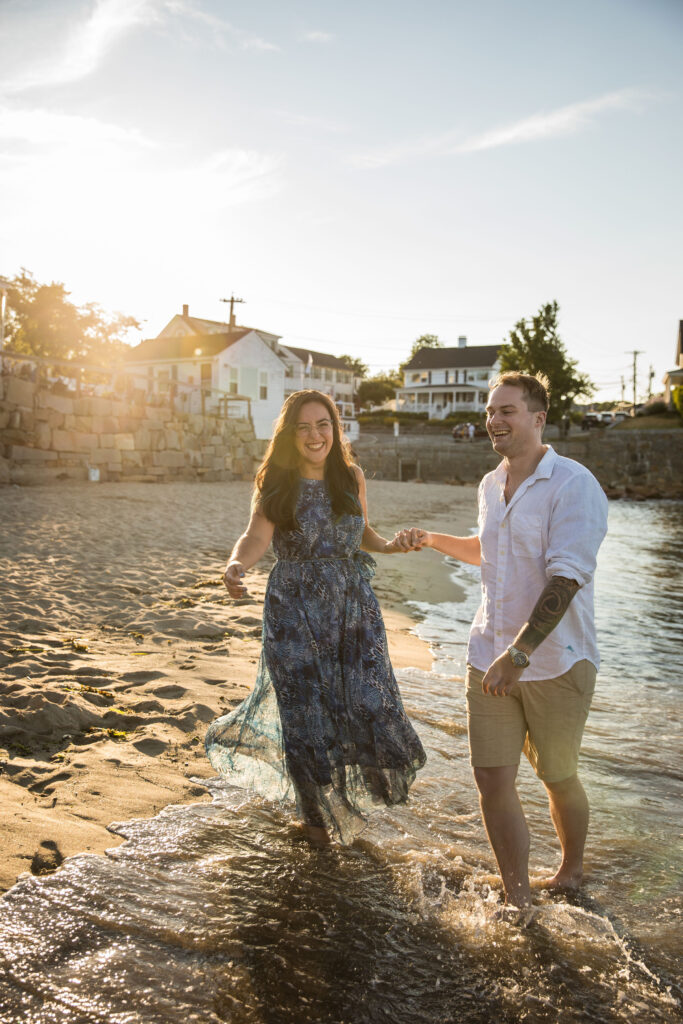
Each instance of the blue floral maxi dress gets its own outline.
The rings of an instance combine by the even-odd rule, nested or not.
[[[361,515],[334,516],[324,481],[302,479],[297,506],[298,531],[274,531],[273,546],[278,559],[270,574],[264,602],[263,645],[255,687],[241,706],[209,725],[205,748],[212,765],[233,785],[249,788],[270,799],[295,799],[300,816],[309,824],[323,826],[347,841],[365,825],[364,811],[374,803],[394,804],[404,802],[417,770],[426,762],[425,752],[404,710],[388,653],[386,635],[379,605],[369,581],[374,574],[374,559],[358,549],[365,525]]]

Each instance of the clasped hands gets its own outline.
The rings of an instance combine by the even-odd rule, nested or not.
[[[424,547],[430,546],[430,540],[431,536],[428,531],[423,530],[420,528],[414,527],[397,531],[392,539],[387,546],[387,550],[400,553],[407,553],[413,551],[420,551]]]

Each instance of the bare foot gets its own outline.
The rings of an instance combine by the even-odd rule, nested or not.
[[[302,826],[305,838],[312,847],[317,848],[324,848],[330,845],[331,841],[329,836],[325,828],[320,826],[314,826],[304,823]]]
[[[532,905],[517,907],[511,904],[506,904],[498,909],[494,915],[494,919],[521,928],[526,928],[533,924],[538,914],[538,908]]]
[[[581,885],[583,878],[582,874],[574,874],[560,870],[554,876],[535,879],[531,881],[532,888],[556,891],[577,892]]]

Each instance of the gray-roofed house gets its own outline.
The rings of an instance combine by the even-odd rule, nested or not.
[[[680,320],[679,325],[675,358],[675,365],[673,369],[667,371],[663,379],[664,387],[664,398],[667,403],[672,404],[672,390],[679,387],[683,387],[683,320]]]
[[[499,370],[498,358],[502,345],[468,346],[466,337],[460,336],[457,347],[431,348],[420,348],[404,368],[404,386],[397,390],[396,411],[427,412],[429,419],[441,419],[455,412],[483,413],[489,396],[489,383]]]
[[[189,316],[189,307],[184,304],[182,313],[174,316],[157,337],[143,341],[126,355],[129,367],[137,369],[138,387],[142,377],[149,392],[165,392],[175,383],[179,402],[192,412],[198,411],[203,400],[205,409],[215,408],[225,396],[232,397],[236,408],[239,396],[250,399],[250,410],[257,438],[268,439],[272,433],[272,427],[284,400],[285,362],[278,344],[279,336],[258,329],[236,325],[234,318],[228,323]]]
[[[308,388],[313,388],[328,394],[338,402],[352,403],[354,394],[354,373],[345,362],[337,357],[305,348],[281,345],[280,349],[287,364],[285,383],[285,397],[297,390]]]

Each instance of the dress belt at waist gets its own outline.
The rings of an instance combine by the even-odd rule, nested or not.
[[[366,552],[362,551],[357,551],[350,555],[338,556],[320,556],[312,558],[278,558],[276,564],[280,563],[284,565],[311,564],[322,562],[327,562],[346,561],[354,563],[359,572],[364,578],[369,579],[373,578],[375,574],[376,564],[375,560]]]

